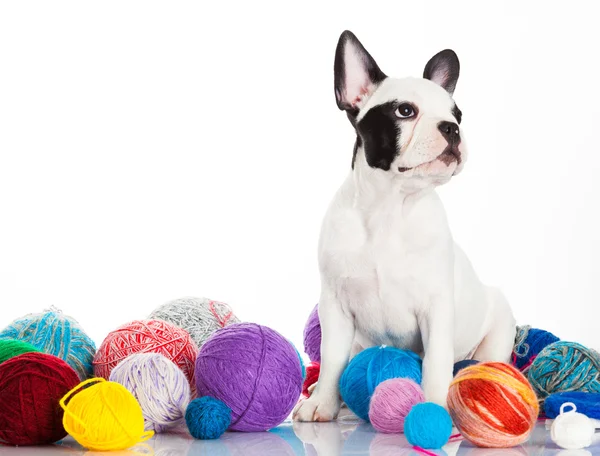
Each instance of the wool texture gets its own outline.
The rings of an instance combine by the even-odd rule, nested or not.
[[[18,356],[25,353],[36,352],[40,352],[40,350],[28,343],[23,341],[12,339],[0,339],[0,364],[4,362],[13,357]]]
[[[149,315],[148,319],[153,320],[162,320],[173,324],[187,331],[195,342],[199,349],[208,338],[218,330],[226,326],[240,321],[228,304],[206,298],[188,297],[183,297],[163,304],[157,308]]]
[[[308,389],[317,382],[320,374],[320,362],[311,362],[306,369],[306,374],[304,382],[302,388],[302,394],[308,398],[312,392]]]
[[[120,362],[132,354],[139,353],[158,353],[172,361],[182,370],[192,387],[192,396],[195,392],[194,369],[194,363],[199,349],[186,331],[170,323],[160,320],[136,320],[122,326],[107,335],[93,360],[94,372],[97,377],[108,379],[112,370]]]
[[[576,391],[600,393],[600,355],[595,351],[573,342],[558,341],[543,349],[534,360],[528,372],[528,378],[541,401],[551,394],[561,392]]]
[[[565,403],[573,403],[578,412],[583,414],[592,419],[600,420],[600,393],[591,393],[579,391],[574,391],[572,392],[555,393],[548,396],[544,402],[544,409],[546,417],[552,419],[556,418],[560,413],[561,406]]]
[[[120,384],[133,394],[141,406],[144,418],[146,431],[152,430],[158,433],[163,432],[182,423],[186,409],[191,399],[191,389],[187,379],[179,367],[162,355],[157,353],[137,353],[129,356],[115,367],[110,374],[109,380]]]
[[[39,314],[29,314],[14,321],[0,332],[0,339],[16,339],[29,343],[45,353],[59,357],[68,363],[78,374],[81,380],[91,377],[93,373],[92,362],[96,349],[94,342],[83,330],[76,320],[64,314],[59,310],[54,308]]]
[[[588,416],[579,413],[575,404],[567,402],[562,404],[558,415],[552,424],[551,429],[551,437],[552,441],[562,448],[569,450],[577,450],[585,448],[591,445],[595,434],[595,426]]]
[[[407,440],[412,445],[424,449],[441,449],[448,441],[452,432],[452,421],[447,411],[442,407],[436,404],[429,402],[417,404],[412,407],[405,420],[404,430]]]
[[[467,367],[459,372],[451,384],[448,395],[448,406],[454,423],[465,438],[480,447],[504,448],[516,446],[525,441],[529,436],[535,425],[539,411],[538,401],[532,387],[522,373],[508,364],[496,362],[487,362]]]
[[[479,361],[470,359],[465,360],[459,361],[454,364],[453,373],[454,378],[461,370],[469,366],[474,365],[479,363]]]
[[[393,378],[408,378],[419,384],[421,383],[421,359],[413,352],[392,347],[383,346],[368,348],[357,354],[350,362],[342,374],[340,381],[340,390],[343,400],[353,412],[363,420],[369,421],[369,403],[376,387],[384,381]]]
[[[77,373],[63,360],[52,355],[34,352],[30,352],[11,358],[0,365],[0,443],[12,445],[38,445],[54,443],[67,435],[62,423],[63,413],[59,406],[60,398],[80,381]]]
[[[403,433],[405,420],[412,408],[419,403],[425,402],[425,398],[424,393],[420,386],[410,379],[402,378],[395,378],[384,381],[376,387],[371,399],[369,409],[369,418],[372,425],[378,432],[387,433]]]
[[[526,373],[537,356],[545,347],[560,340],[557,336],[547,331],[530,327],[531,326],[518,326],[512,356],[512,364],[522,372]]]
[[[186,423],[191,434],[194,438],[203,440],[212,439],[217,439],[227,430],[231,423],[231,409],[223,402],[209,396],[205,396],[194,400],[188,406],[185,416]]]
[[[144,420],[141,407],[133,395],[123,386],[114,382],[109,382],[101,378],[93,378],[79,384],[65,395],[60,401],[60,405],[64,411],[63,424],[68,433],[82,446],[93,451],[105,451],[124,450],[150,438],[154,435],[153,431],[144,432]]]
[[[196,383],[199,396],[211,396],[224,402],[232,411],[231,430],[252,432],[268,430],[282,423],[290,413],[300,397],[302,382],[301,368],[297,352],[290,342],[274,330],[260,325],[249,323],[237,323],[220,330],[203,345],[196,362]]]
[[[318,303],[310,314],[304,328],[304,349],[306,353],[311,361],[320,363],[321,359],[320,353],[321,347],[321,329],[318,311]]]

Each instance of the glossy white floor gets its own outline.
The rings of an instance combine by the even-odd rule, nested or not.
[[[376,433],[370,425],[349,417],[330,423],[295,423],[287,422],[270,432],[258,433],[226,433],[219,440],[207,441],[193,440],[185,430],[166,434],[160,434],[147,442],[131,450],[107,453],[112,456],[139,455],[173,456],[177,455],[244,456],[326,456],[349,455],[396,456],[423,455],[410,447],[403,435],[388,435]],[[539,424],[528,442],[519,447],[507,449],[484,449],[474,447],[465,441],[457,441],[449,444],[442,450],[431,453],[438,455],[503,456],[537,455],[583,456],[600,455],[600,434],[592,447],[582,450],[562,450],[554,445],[544,424]],[[68,438],[58,444],[44,447],[0,447],[0,455],[12,456],[29,455],[37,456],[50,455],[84,455],[99,454],[83,450],[73,439]]]

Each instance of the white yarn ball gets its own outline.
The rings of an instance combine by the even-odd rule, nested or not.
[[[205,298],[187,297],[183,297],[166,303],[158,307],[149,315],[148,319],[156,319],[166,321],[179,327],[188,332],[198,347],[199,349],[209,337],[219,329],[234,323],[238,323],[241,321],[234,315],[230,306],[224,303]]]
[[[551,439],[561,448],[574,450],[586,448],[591,445],[595,431],[595,427],[592,421],[586,415],[576,412],[576,406],[572,403],[568,402],[563,404],[560,409],[560,414],[553,422],[551,428]],[[565,412],[565,407],[572,407],[572,410]]]

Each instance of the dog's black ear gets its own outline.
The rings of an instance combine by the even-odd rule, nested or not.
[[[434,82],[442,87],[452,95],[455,89],[460,70],[460,64],[457,56],[455,52],[449,49],[447,49],[440,52],[430,59],[424,70],[423,77]]]
[[[336,100],[338,107],[351,113],[357,111],[357,103],[364,97],[372,94],[380,82],[387,77],[379,68],[375,61],[362,45],[353,33],[349,31],[344,31],[339,38],[334,63],[334,83]]]

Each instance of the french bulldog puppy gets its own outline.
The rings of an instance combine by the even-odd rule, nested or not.
[[[345,31],[339,39],[334,62],[335,95],[338,107],[345,111],[356,134],[351,171],[332,201],[323,222],[319,245],[319,260],[322,290],[319,302],[319,312],[322,334],[320,379],[311,397],[299,403],[294,412],[297,421],[328,421],[335,418],[340,408],[339,379],[350,358],[364,348],[384,344],[414,351],[423,357],[423,387],[427,400],[445,406],[454,362],[469,358],[485,361],[509,361],[515,337],[516,325],[511,309],[500,291],[481,283],[467,257],[453,240],[443,205],[435,190],[462,170],[468,157],[460,122],[462,114],[452,97],[459,74],[459,60],[452,50],[440,51],[426,64],[422,78],[392,78],[385,75],[352,32]]]

